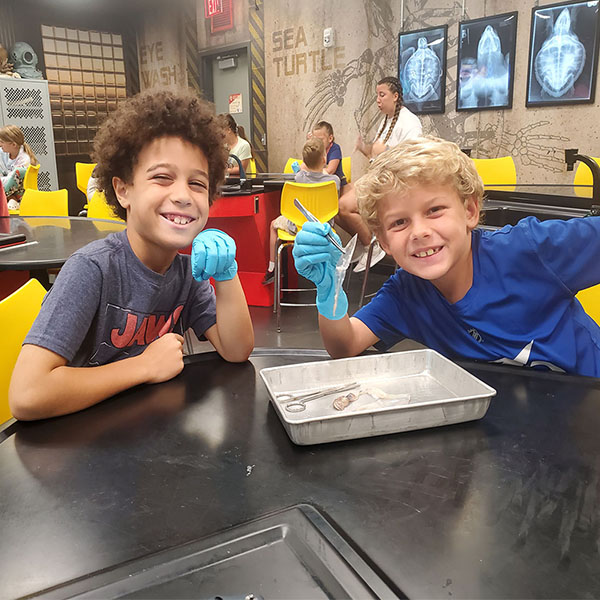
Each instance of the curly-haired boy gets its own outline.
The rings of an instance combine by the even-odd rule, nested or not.
[[[385,349],[406,337],[416,340],[448,356],[542,368],[600,377],[600,328],[584,311],[574,294],[600,282],[600,262],[596,259],[600,245],[600,217],[543,221],[529,217],[495,232],[477,229],[484,187],[472,161],[452,142],[430,137],[405,142],[381,154],[355,186],[361,215],[375,233],[382,247],[400,266],[371,302],[349,319],[344,292],[335,304],[333,300],[333,275],[339,251],[325,238],[329,226],[317,223],[305,225],[297,236],[293,252],[298,272],[316,282],[320,329],[327,351],[335,357],[356,355],[372,345]]]
[[[156,92],[141,94],[126,101],[101,125],[93,148],[98,165],[95,174],[110,206],[127,222],[127,229],[90,244],[69,258],[44,301],[39,315],[25,340],[12,377],[9,395],[10,408],[15,418],[29,420],[65,414],[81,410],[134,385],[167,381],[183,370],[183,333],[191,327],[198,336],[205,336],[225,360],[245,361],[253,347],[253,330],[245,298],[237,274],[234,240],[219,230],[204,230],[211,204],[224,174],[226,159],[222,129],[209,105],[193,95]],[[193,242],[191,258],[178,252]],[[214,290],[208,280],[211,276],[216,281]]]

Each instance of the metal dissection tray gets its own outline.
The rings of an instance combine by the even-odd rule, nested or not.
[[[75,598],[80,599],[202,599],[241,600],[251,597],[255,600],[286,599],[354,598],[361,599],[406,597],[387,585],[318,511],[310,505],[300,504],[210,537],[123,564],[40,593],[34,598],[55,599]]]
[[[412,351],[374,355],[262,369],[260,373],[269,392],[271,400],[291,440],[296,444],[305,445],[381,435],[458,423],[483,418],[496,391],[454,363],[433,350],[424,349]],[[333,400],[343,394],[335,393],[307,402],[302,412],[288,412],[289,400],[285,396],[321,390],[356,381],[358,399],[339,412],[333,406]]]

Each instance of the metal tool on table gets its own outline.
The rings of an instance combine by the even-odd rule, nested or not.
[[[331,387],[317,391],[297,395],[285,393],[279,394],[277,396],[277,401],[280,403],[286,404],[285,409],[289,412],[303,412],[306,408],[305,404],[310,401],[322,398],[335,393],[345,392],[360,386],[360,383],[354,382],[345,384]]]

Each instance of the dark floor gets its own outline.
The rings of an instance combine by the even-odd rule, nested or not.
[[[276,317],[272,307],[249,307],[254,327],[256,348],[296,348],[323,349],[322,341],[319,333],[316,307],[293,307],[283,306],[281,310],[281,333],[276,332]],[[370,294],[378,290],[388,277],[393,273],[394,263],[386,259],[374,267],[369,274],[366,293]],[[350,316],[357,310],[363,278],[363,273],[358,274],[352,273],[350,279],[347,290],[349,305]],[[299,294],[289,293],[286,297],[288,301],[297,301],[300,295],[300,302],[314,302],[314,292],[303,292]],[[212,346],[207,342],[202,343],[195,341],[192,348],[195,353],[213,350]]]

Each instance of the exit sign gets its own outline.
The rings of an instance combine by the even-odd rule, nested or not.
[[[223,0],[205,0],[205,18],[209,18],[223,13]]]

